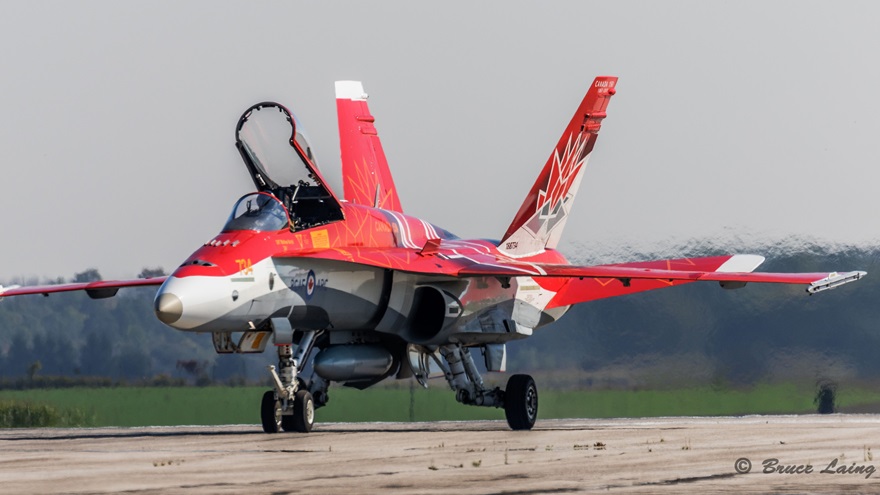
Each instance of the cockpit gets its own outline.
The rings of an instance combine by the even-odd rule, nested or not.
[[[277,103],[265,102],[253,106],[246,111],[239,121],[236,132],[236,145],[260,193],[273,196],[276,204],[281,206],[291,229],[295,231],[314,227],[343,219],[342,209],[337,199],[326,185],[317,167],[308,141],[301,131],[299,122],[291,112]],[[228,224],[239,225],[237,218],[244,222],[249,218],[257,220],[263,217],[260,208],[270,205],[263,199],[254,197],[249,200],[251,207],[246,201],[250,194],[239,201]],[[276,208],[272,207],[266,214],[268,218]],[[249,217],[248,211],[254,215]]]
[[[252,193],[242,197],[236,204],[223,229],[224,232],[229,231],[247,230],[262,231],[278,231],[286,228],[291,224],[287,211],[280,201],[268,193]]]

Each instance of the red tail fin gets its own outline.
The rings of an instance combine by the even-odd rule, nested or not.
[[[608,102],[616,90],[617,77],[601,76],[595,79],[574,115],[525,200],[505,234],[499,248],[511,256],[526,256],[540,252],[547,248],[555,248],[558,243],[579,185],[588,156],[594,146]]]
[[[374,118],[370,113],[366,102],[367,96],[361,83],[357,81],[336,81],[336,92],[344,192],[345,199],[354,203],[382,208],[388,210],[402,212],[400,201],[374,124]]]

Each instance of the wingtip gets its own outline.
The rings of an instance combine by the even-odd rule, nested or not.
[[[361,81],[336,81],[335,83],[336,99],[347,99],[359,101],[365,101],[368,96],[365,92]]]
[[[1,302],[4,298],[3,294],[8,291],[16,289],[20,287],[19,285],[15,285],[7,286],[0,285],[0,300]]]
[[[835,272],[831,273],[825,278],[812,282],[806,289],[809,294],[812,294],[826,290],[830,290],[845,284],[857,281],[867,275],[867,271],[850,271],[852,272],[839,273]]]

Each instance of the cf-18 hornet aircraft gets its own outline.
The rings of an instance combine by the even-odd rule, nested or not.
[[[501,240],[463,240],[444,229],[404,213],[361,83],[341,80],[336,85],[344,199],[328,187],[295,115],[282,105],[268,101],[251,106],[236,126],[236,146],[257,189],[237,200],[222,230],[185,260],[169,277],[5,288],[0,295],[11,296],[84,290],[93,298],[111,297],[122,287],[161,285],[154,299],[155,315],[165,324],[181,331],[210,333],[217,353],[262,353],[271,343],[278,355],[278,365],[268,367],[275,389],[265,392],[260,406],[263,431],[311,431],[316,409],[328,403],[328,386],[334,382],[363,389],[388,378],[415,379],[425,387],[428,376],[442,374],[462,404],[503,408],[510,429],[531,430],[538,415],[538,391],[532,376],[512,374],[503,390],[486,386],[473,356],[479,351],[489,372],[506,372],[506,342],[531,336],[534,330],[558,320],[573,304],[700,281],[713,281],[728,289],[742,288],[749,282],[803,284],[811,294],[857,280],[867,273],[753,273],[765,258],[754,255],[732,255],[588,266],[570,265],[557,247],[618,79],[604,75],[594,80]],[[311,359],[311,374],[304,372]]]

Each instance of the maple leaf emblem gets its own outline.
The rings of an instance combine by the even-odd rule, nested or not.
[[[589,133],[579,133],[573,142],[571,133],[562,154],[558,148],[554,154],[549,176],[544,190],[539,190],[536,208],[540,219],[547,219],[555,217],[561,209],[562,201],[568,193],[574,181],[584,164],[586,156],[585,149],[588,142]]]

